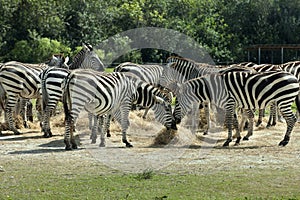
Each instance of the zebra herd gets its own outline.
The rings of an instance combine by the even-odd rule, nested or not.
[[[58,57],[54,56],[48,64],[32,65],[13,61],[5,63],[1,66],[0,75],[1,92],[5,94],[2,102],[5,108],[5,118],[8,122],[10,130],[17,134],[21,134],[16,128],[12,114],[17,103],[21,99],[25,100],[35,98],[39,106],[40,124],[45,137],[51,137],[50,117],[58,102],[62,101],[64,105],[65,115],[65,137],[64,141],[68,150],[77,148],[73,134],[78,116],[80,112],[83,108],[95,116],[97,120],[94,124],[93,131],[100,130],[101,136],[101,141],[100,146],[105,146],[104,133],[101,128],[105,129],[107,126],[100,123],[101,119],[107,124],[112,116],[121,124],[122,130],[122,141],[129,147],[133,146],[126,140],[126,131],[129,125],[128,117],[132,102],[148,108],[152,107],[155,113],[156,119],[168,128],[177,129],[174,122],[170,103],[171,99],[165,92],[142,80],[137,76],[131,73],[116,72],[114,73],[105,73],[103,64],[90,45],[84,44],[82,50],[75,57],[72,63],[68,65],[65,60],[61,59],[59,63],[55,62]]]
[[[55,54],[47,64],[31,65],[14,61],[4,63],[0,68],[0,90],[4,95],[0,102],[5,108],[5,117],[13,134],[21,134],[15,127],[13,113],[19,101],[23,106],[28,99],[37,99],[37,107],[41,127],[44,137],[52,137],[50,121],[51,116],[59,101],[63,102],[65,117],[65,127],[64,140],[66,150],[76,149],[77,145],[74,138],[75,125],[81,111],[85,109],[90,116],[94,116],[95,122],[91,128],[92,132],[91,137],[93,144],[96,140],[97,133],[100,132],[100,147],[105,146],[105,134],[109,128],[110,119],[114,118],[121,126],[122,141],[128,148],[133,146],[127,141],[126,133],[129,126],[129,113],[133,104],[139,105],[147,109],[153,108],[156,119],[168,129],[177,130],[176,124],[180,123],[183,117],[193,110],[204,108],[208,121],[208,125],[205,134],[210,130],[210,110],[214,107],[225,111],[225,123],[228,130],[228,137],[223,146],[228,146],[233,139],[232,132],[235,128],[237,138],[235,144],[239,144],[241,139],[240,130],[237,114],[238,109],[241,109],[244,117],[242,121],[249,120],[248,134],[242,139],[247,140],[253,134],[254,112],[257,108],[260,112],[258,123],[260,123],[265,109],[270,104],[273,122],[268,125],[275,125],[274,118],[278,109],[285,120],[287,127],[285,135],[279,145],[283,146],[287,145],[290,139],[290,135],[297,120],[290,106],[295,102],[299,111],[300,105],[299,96],[300,62],[291,62],[280,65],[257,65],[253,63],[241,63],[222,67],[199,63],[189,59],[174,56],[167,58],[167,65],[143,65],[127,62],[115,67],[114,72],[108,73],[104,72],[105,67],[93,49],[91,45],[83,44],[82,50],[74,57],[72,62],[68,65],[68,59]],[[173,94],[176,99],[173,111],[171,105]]]

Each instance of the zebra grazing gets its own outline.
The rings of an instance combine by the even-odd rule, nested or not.
[[[214,66],[203,63],[197,63],[194,61],[189,59],[178,57],[171,56],[167,60],[168,65],[164,69],[163,73],[160,79],[160,83],[159,84],[165,87],[170,89],[171,91],[175,92],[177,88],[177,84],[180,84],[192,79],[200,77],[209,74],[213,74],[218,73],[224,70],[228,69],[240,71],[241,70],[252,70],[248,68],[241,66],[236,66],[236,65],[223,68],[219,68]],[[204,107],[206,119],[207,119],[208,125],[203,134],[207,134],[210,127],[210,119],[209,102],[204,102],[200,106]],[[177,123],[181,123],[178,120]]]
[[[78,118],[80,111],[84,108],[89,112],[93,113],[98,116],[101,116],[105,114],[110,114],[113,116],[119,112],[116,119],[121,125],[122,133],[122,140],[126,145],[126,147],[132,147],[132,145],[127,141],[126,132],[129,126],[129,121],[128,117],[131,107],[133,101],[148,97],[148,100],[152,99],[160,103],[164,102],[161,97],[157,96],[152,93],[152,86],[143,82],[135,76],[122,73],[100,73],[89,70],[74,70],[69,75],[64,85],[64,96],[63,100],[66,120],[65,136],[64,141],[66,145],[66,150],[74,149],[77,148],[73,133],[74,127],[74,122]],[[163,109],[166,111],[163,116],[157,118],[168,128],[172,128],[172,124],[174,125],[170,106],[163,103]],[[104,146],[105,144],[103,133],[101,135],[101,141],[100,146]],[[141,90],[145,96],[139,96],[139,87],[145,88]]]
[[[121,64],[114,68],[114,72],[129,72],[134,74],[142,80],[157,87],[160,87],[159,82],[161,76],[164,68],[163,67],[163,66],[156,64],[143,64],[143,65],[130,62],[124,62],[126,63],[121,63]],[[148,112],[150,108],[146,108],[145,113],[144,111],[143,118],[145,119]],[[165,92],[169,93],[170,97],[171,95],[171,93],[165,89]]]
[[[51,67],[44,70],[40,75],[42,82],[41,87],[43,103],[42,129],[45,135],[51,137],[52,135],[50,124],[50,120],[51,114],[56,107],[57,103],[62,100],[63,92],[62,84],[72,69],[91,69],[99,71],[104,71],[104,66],[98,56],[93,50],[92,46],[87,44],[83,43],[82,49],[74,56],[73,61],[66,70],[65,68]]]
[[[248,133],[245,137],[247,138],[251,136],[253,132],[253,125],[254,109],[263,109],[270,103],[275,102],[286,121],[287,125],[287,128],[284,139],[278,144],[284,146],[288,144],[292,130],[296,121],[296,118],[292,111],[291,106],[298,94],[299,90],[299,84],[296,77],[286,72],[267,72],[259,73],[237,72],[231,72],[230,71],[220,74],[209,75],[191,80],[185,83],[179,88],[179,92],[177,94],[178,101],[175,111],[178,113],[174,113],[175,118],[181,118],[192,108],[193,102],[203,102],[208,101],[218,105],[219,106],[225,108],[225,115],[228,131],[228,137],[223,146],[228,146],[232,139],[232,126],[235,126],[237,133],[237,137],[236,144],[239,144],[241,138],[237,123],[234,119],[235,108],[238,107],[245,109],[247,111],[249,119],[249,126]],[[299,111],[299,97],[296,102]]]

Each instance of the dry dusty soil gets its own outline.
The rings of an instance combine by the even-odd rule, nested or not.
[[[52,138],[43,138],[37,123],[31,124],[31,129],[21,129],[22,135],[13,135],[9,132],[3,131],[3,135],[0,138],[0,171],[4,172],[10,163],[14,163],[31,162],[35,164],[57,162],[57,160],[70,160],[88,165],[95,165],[93,164],[105,165],[108,169],[126,172],[140,172],[148,169],[164,171],[170,173],[212,173],[218,171],[230,170],[267,169],[286,169],[300,171],[300,124],[296,124],[289,144],[284,147],[279,147],[278,144],[283,138],[285,130],[285,123],[278,123],[274,128],[265,129],[265,122],[259,127],[255,128],[254,134],[249,141],[241,141],[240,146],[234,146],[233,143],[228,148],[223,148],[222,145],[226,137],[226,133],[222,128],[218,127],[212,128],[208,135],[203,136],[202,133],[193,134],[186,128],[179,126],[179,130],[175,133],[175,138],[166,145],[159,145],[155,144],[158,138],[164,131],[163,127],[157,123],[149,116],[147,120],[140,119],[140,112],[131,113],[131,125],[128,131],[128,138],[134,146],[133,148],[125,148],[121,141],[120,127],[113,123],[111,127],[112,137],[106,139],[106,147],[99,148],[99,138],[97,138],[97,144],[90,144],[88,125],[86,115],[83,114],[77,125],[78,143],[80,143],[78,150],[68,151],[64,150],[63,138],[64,128],[62,115],[55,116],[52,120],[53,131],[54,135]],[[300,172],[299,177],[294,177],[300,179]]]

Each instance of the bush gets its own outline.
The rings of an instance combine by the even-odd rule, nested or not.
[[[23,40],[16,42],[14,47],[10,52],[7,57],[7,60],[14,60],[27,63],[40,63],[44,62],[50,58],[53,54],[57,54],[62,53],[65,55],[69,55],[71,51],[72,50],[68,47],[62,44],[58,41],[56,40],[52,40],[48,38],[39,38],[37,39],[28,41],[24,40]]]

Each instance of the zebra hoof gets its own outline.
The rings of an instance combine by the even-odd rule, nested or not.
[[[78,149],[78,146],[76,144],[72,144],[72,149]]]
[[[105,143],[103,142],[102,141],[99,145],[99,147],[105,147]]]
[[[91,144],[95,144],[96,143],[96,139],[92,139]]]
[[[227,139],[225,143],[224,142],[223,147],[228,147],[230,142],[233,140],[231,139]]]
[[[238,146],[240,143],[241,137],[237,137],[237,139],[235,143],[235,146]]]
[[[43,137],[46,138],[50,138],[51,137],[50,134],[46,133],[44,133]]]
[[[18,131],[14,131],[14,135],[20,135],[22,134]]]
[[[279,146],[286,146],[289,142],[289,140],[282,140],[279,144]]]
[[[245,136],[246,137],[243,137],[244,142],[245,141],[248,141],[249,139],[249,138]]]
[[[108,129],[107,133],[107,137],[111,137],[110,131]]]
[[[130,147],[129,148],[133,147],[133,145],[129,143],[126,143],[126,147]]]
[[[66,146],[65,149],[67,151],[69,151],[73,149],[69,146]]]

